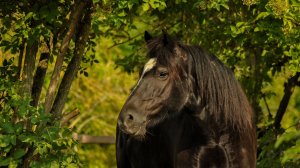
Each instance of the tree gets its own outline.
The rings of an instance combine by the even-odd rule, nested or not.
[[[93,9],[95,6],[91,0],[83,1],[78,0],[52,1],[35,1],[28,0],[24,1],[13,1],[1,2],[0,14],[1,30],[0,44],[2,57],[0,94],[2,95],[0,101],[1,116],[0,123],[0,166],[13,166],[22,165],[22,167],[61,166],[77,166],[78,160],[71,149],[75,145],[75,141],[71,138],[72,132],[68,129],[60,126],[60,121],[66,122],[62,111],[73,80],[80,69],[80,63],[85,55],[87,46],[91,46],[90,39],[91,20]],[[49,63],[55,62],[50,80],[46,77]],[[49,80],[44,103],[41,99],[42,88]],[[18,61],[18,66],[14,64],[16,57]]]

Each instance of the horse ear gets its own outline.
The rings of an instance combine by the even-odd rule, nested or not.
[[[162,39],[164,46],[170,49],[171,50],[173,50],[175,46],[175,44],[172,38],[163,30],[162,29],[163,34],[163,38]]]
[[[152,38],[152,36],[146,31],[145,30],[144,37],[145,41],[148,43]]]

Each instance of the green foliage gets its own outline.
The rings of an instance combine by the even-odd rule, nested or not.
[[[299,160],[299,131],[295,131],[284,133],[281,135],[277,135],[277,131],[269,127],[268,129],[262,130],[261,129],[259,133],[263,132],[264,136],[259,139],[259,143],[261,147],[259,152],[260,152],[259,156],[258,157],[257,167],[270,167],[279,168],[284,167],[291,168],[298,167],[300,163]]]
[[[0,1],[0,63],[4,62],[0,69],[0,137],[0,166],[18,167],[22,166],[39,167],[78,167],[81,165],[75,151],[75,147],[77,143],[72,137],[72,131],[67,128],[61,128],[59,119],[45,112],[43,109],[41,100],[38,107],[31,106],[31,92],[22,90],[26,78],[29,78],[24,71],[25,67],[29,67],[25,61],[30,57],[37,57],[32,59],[36,64],[40,54],[46,52],[50,54],[50,63],[56,60],[56,56],[58,55],[62,39],[65,37],[67,30],[71,11],[74,7],[75,1],[71,0],[47,1],[37,1],[28,0],[24,1]],[[68,65],[74,52],[75,41],[78,36],[71,37],[70,46],[64,59],[64,66]],[[93,51],[91,47],[87,49],[88,55],[84,58],[83,62],[92,64],[97,61],[92,54]],[[37,53],[32,53],[30,46],[37,43]],[[88,75],[84,67],[80,70],[84,75]],[[34,74],[35,68],[28,70],[30,74]],[[38,79],[40,83],[44,83],[44,79]],[[49,84],[49,79],[46,78],[45,84]],[[93,46],[92,41],[89,41],[89,46]],[[74,30],[76,34],[79,30]],[[14,65],[18,62],[18,67]]]
[[[299,119],[300,117],[298,105],[300,100],[299,93],[299,88],[296,88],[288,106],[287,111],[281,123],[283,129],[279,130],[275,130],[272,126],[274,118],[272,117],[276,115],[277,109],[279,105],[278,105],[283,95],[283,84],[286,79],[287,74],[282,74],[273,76],[274,79],[270,85],[266,85],[262,91],[266,94],[266,101],[261,100],[262,113],[260,115],[260,123],[257,125],[259,129],[258,131],[259,143],[260,148],[258,158],[258,167],[267,167],[271,165],[274,167],[299,167],[299,152],[298,148],[299,144],[296,143],[299,138],[297,134],[299,131]],[[288,152],[290,151],[294,153]]]
[[[136,76],[130,76],[119,69],[132,73],[138,72],[145,61],[146,48],[142,35],[146,29],[154,35],[160,34],[162,29],[177,37],[184,43],[200,45],[215,54],[232,69],[242,84],[256,113],[259,143],[258,167],[299,167],[299,124],[300,91],[296,89],[282,122],[283,130],[274,130],[272,125],[280,102],[283,95],[283,86],[289,77],[300,71],[300,5],[299,0],[268,0],[264,1],[252,0],[235,0],[231,1],[221,0],[129,0],[107,1],[93,0],[92,32],[80,68],[78,77],[69,96],[65,111],[70,111],[74,109],[74,105],[80,109],[82,115],[70,122],[70,126],[78,133],[94,135],[114,135],[117,115],[133,84]],[[20,83],[18,79],[18,68],[14,64],[26,45],[38,41],[41,51],[50,50],[50,62],[54,62],[60,47],[52,47],[59,45],[65,34],[70,12],[74,4],[74,0],[44,1],[33,1],[29,0],[0,2],[0,54],[7,54],[6,59],[2,59],[0,82],[0,134],[0,165],[15,167],[25,159],[31,148],[37,158],[30,164],[34,167],[74,167],[82,161],[91,167],[115,167],[114,152],[114,146],[107,145],[77,145],[78,151],[74,150],[76,143],[71,138],[71,130],[64,128],[60,128],[57,120],[50,115],[44,113],[41,107],[34,108],[29,105],[31,100],[20,96]],[[63,64],[68,65],[73,54],[75,38],[72,38]],[[74,151],[78,152],[80,161],[75,155]],[[31,129],[24,129],[29,124]],[[47,78],[45,84],[50,83]],[[48,125],[50,120],[52,124]]]
[[[300,144],[299,146],[300,140],[300,131],[291,131],[293,132],[289,132],[285,133],[278,138],[275,144],[275,148],[280,148],[278,147],[284,146],[284,144],[288,143],[290,144],[285,146],[288,146],[288,149],[285,150],[282,158],[282,162],[285,163],[290,160],[295,162],[299,162],[300,150]]]
[[[75,103],[81,113],[77,118],[71,121],[69,126],[73,128],[74,131],[80,134],[85,134],[97,136],[101,135],[104,136],[115,136],[115,131],[118,114],[130,91],[130,89],[134,84],[137,76],[128,74],[119,69],[116,69],[116,65],[113,61],[112,58],[116,58],[118,54],[125,52],[121,49],[117,48],[113,48],[109,50],[102,50],[109,47],[114,44],[111,40],[102,38],[100,43],[97,43],[96,50],[96,58],[99,58],[99,63],[87,69],[89,77],[81,75],[74,81],[72,89],[69,96],[70,98],[66,106],[66,111],[72,111]],[[101,144],[81,144],[77,146],[78,150],[78,155],[81,162],[86,164],[89,167],[98,167],[102,168],[111,167],[111,168],[116,167],[115,152],[115,145]],[[106,58],[108,54],[111,58]]]
[[[20,96],[19,91],[20,82],[16,82],[16,71],[12,59],[8,60],[4,59],[1,67],[0,68],[0,144],[0,166],[18,167],[22,165],[27,158],[29,153],[33,151],[33,162],[31,162],[30,167],[79,167],[78,159],[72,149],[77,144],[72,138],[70,129],[59,127],[59,121],[56,123],[55,119],[49,114],[44,113],[43,109],[39,107],[35,108],[30,105],[30,100],[27,96],[23,97]],[[54,120],[55,124],[52,126],[46,126],[51,122],[52,124]],[[31,129],[26,129],[29,125]]]

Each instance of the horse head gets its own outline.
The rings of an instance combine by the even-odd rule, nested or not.
[[[156,38],[152,38],[151,35],[145,32],[145,40],[147,43],[149,60],[145,65],[141,76],[122,109],[119,115],[118,124],[122,131],[137,138],[145,136],[148,128],[155,126],[166,118],[177,114],[184,106],[188,102],[190,93],[190,88],[188,64],[188,56],[182,51],[178,42],[170,37],[165,33],[160,37]]]

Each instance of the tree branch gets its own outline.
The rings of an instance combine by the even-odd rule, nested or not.
[[[115,43],[111,46],[107,48],[110,49],[119,45],[121,45],[131,41],[135,39],[145,33],[143,32],[144,33],[140,33],[132,37],[128,37],[128,39],[118,43]]]
[[[34,78],[34,80],[32,88],[32,100],[31,105],[35,107],[38,105],[39,100],[43,85],[47,70],[48,66],[48,62],[50,55],[49,53],[42,53],[40,58],[39,62]]]
[[[70,120],[74,118],[80,114],[80,111],[77,109],[74,110],[67,114],[62,117],[60,124],[62,127],[66,125]]]
[[[83,18],[79,28],[78,35],[77,33],[75,44],[74,55],[70,62],[64,75],[56,96],[51,112],[53,114],[60,118],[65,102],[71,86],[73,80],[79,69],[83,54],[85,50],[86,44],[89,36],[91,24],[91,7],[92,3],[89,1],[90,2],[86,13]]]
[[[268,112],[268,119],[272,119],[272,115],[270,111],[269,106],[266,99],[265,95],[262,96]]]
[[[280,124],[285,113],[291,96],[293,94],[295,86],[297,85],[298,78],[300,77],[300,72],[297,72],[295,75],[288,79],[287,83],[285,83],[284,88],[284,95],[281,101],[275,117],[274,126],[276,129],[280,129],[281,125],[282,124]]]
[[[60,73],[62,69],[63,62],[65,53],[69,47],[69,43],[74,34],[76,28],[79,22],[82,17],[83,10],[85,7],[88,1],[84,1],[76,0],[74,6],[73,10],[72,10],[70,19],[69,28],[61,44],[60,50],[58,55],[57,58],[54,69],[49,86],[47,92],[44,105],[45,109],[45,113],[50,112],[53,101],[55,94],[56,89],[59,81]]]
[[[144,32],[140,33],[139,33],[136,35],[132,37],[130,37],[128,32],[124,31],[127,35],[129,37],[125,40],[118,43],[114,43],[114,44],[108,47],[108,49],[110,49],[117,46],[124,44],[133,40],[144,34]],[[163,22],[161,23],[160,23],[151,29],[155,30],[160,29],[161,29],[162,25],[164,25],[167,23]],[[173,27],[177,24],[179,24],[178,22],[174,22],[176,23],[170,25],[170,26],[164,28],[167,30]],[[146,24],[150,24],[147,22],[142,21],[144,20],[138,20],[141,22],[142,22]]]
[[[77,140],[78,141],[80,142],[78,143],[87,144],[114,144],[115,142],[115,138],[112,136],[93,136],[82,134],[73,133],[73,139]]]

